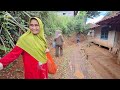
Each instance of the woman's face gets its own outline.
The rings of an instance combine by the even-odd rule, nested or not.
[[[38,34],[40,31],[40,29],[38,21],[34,19],[32,19],[29,26],[30,29],[33,34]]]

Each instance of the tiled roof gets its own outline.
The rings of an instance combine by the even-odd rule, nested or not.
[[[89,23],[90,28],[88,29],[93,29],[99,26],[100,26],[100,25]]]
[[[115,11],[117,12],[110,14],[112,15],[106,16],[100,21],[95,24],[100,24],[100,23],[108,20],[108,21],[113,18],[119,15],[120,15],[120,11]]]

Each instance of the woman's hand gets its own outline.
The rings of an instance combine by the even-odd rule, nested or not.
[[[45,53],[49,52],[49,51],[48,47],[45,51]]]
[[[3,64],[1,62],[0,64],[0,70],[4,69],[3,68]]]

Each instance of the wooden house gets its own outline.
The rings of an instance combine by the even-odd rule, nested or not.
[[[119,62],[120,60],[120,12],[118,11],[117,11],[112,15],[108,16],[104,18],[100,21],[95,24],[99,25],[91,28],[90,29],[94,30],[94,38],[93,42],[99,45],[99,46],[103,46],[108,47],[110,52],[115,54],[118,55]]]
[[[108,16],[104,18],[100,21],[97,23],[96,22],[97,25],[93,27],[90,28],[90,30],[94,30],[94,43],[98,44],[102,46],[108,47],[110,50],[114,47],[116,46],[119,41],[119,38],[120,34],[119,36],[120,30],[120,14],[118,11],[117,13],[111,16]]]
[[[57,14],[63,16],[74,16],[74,11],[58,11]]]

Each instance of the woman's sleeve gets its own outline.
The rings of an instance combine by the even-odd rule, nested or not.
[[[0,66],[3,67],[1,66],[5,67],[18,58],[19,56],[23,51],[23,49],[19,48],[21,47],[15,46],[11,51],[2,58],[0,60]]]

